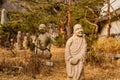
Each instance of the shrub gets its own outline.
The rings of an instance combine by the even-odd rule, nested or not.
[[[87,55],[86,62],[92,65],[96,65],[101,66],[104,64],[109,64],[107,63],[113,64],[114,62],[114,61],[113,57],[105,55],[98,53],[96,53],[93,49],[91,50],[88,52],[87,51]]]
[[[28,50],[24,50],[18,51],[14,50],[10,51],[12,50],[5,50],[0,48],[1,52],[2,51],[0,55],[0,70],[4,72],[5,72],[10,75],[15,75],[13,74],[18,75],[23,74],[28,75],[34,78],[37,74],[44,74],[42,75],[48,74],[49,70],[48,66],[47,66],[43,63],[45,63],[45,60],[40,58],[42,57],[36,54],[32,54],[32,52]],[[22,68],[22,72],[19,73],[19,70],[16,71],[16,69],[20,69],[18,68]]]
[[[114,38],[110,37],[111,38],[106,38],[100,39],[96,42],[95,42],[93,46],[92,46],[95,52],[98,53],[115,53],[113,54],[118,53],[120,53],[120,40],[118,40]]]
[[[59,35],[59,36],[55,38],[55,42],[53,44],[58,47],[62,47],[65,46],[65,42],[66,42],[63,36],[64,35]]]
[[[120,53],[120,40],[115,39],[115,38],[110,37],[108,38],[97,39],[99,40],[95,42],[94,43],[89,51],[88,50],[87,57],[87,62],[89,62],[91,64],[100,65],[104,64],[109,63],[113,64],[115,61],[114,62],[114,57],[111,55],[118,53]]]

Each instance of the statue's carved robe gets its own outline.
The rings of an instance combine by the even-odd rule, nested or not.
[[[86,51],[87,45],[86,41],[84,37],[78,37],[74,35],[69,39],[68,40],[66,44],[65,53],[66,68],[67,70],[67,80],[81,80],[83,76],[83,69],[85,58]],[[75,60],[74,59],[78,60],[77,63],[73,63],[73,64],[69,61],[71,61],[71,59]]]
[[[50,37],[48,33],[44,33],[46,34],[40,34],[38,37],[37,41],[35,45],[36,45],[35,52],[36,53],[41,55],[45,57],[50,59],[51,57],[50,48],[51,44],[50,41]]]
[[[18,50],[22,49],[22,35],[20,31],[19,31],[17,35],[17,41],[15,45],[15,48]]]
[[[24,36],[23,47],[26,51],[28,48],[28,37],[26,36]]]

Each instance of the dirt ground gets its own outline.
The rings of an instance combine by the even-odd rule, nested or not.
[[[24,74],[16,76],[10,75],[6,75],[4,72],[4,75],[1,71],[0,76],[0,80],[66,80],[66,70],[64,58],[64,48],[58,48],[53,46],[51,50],[53,55],[52,58],[53,63],[54,61],[54,65],[53,67],[49,67],[49,68],[46,74],[37,74],[35,79],[30,76],[26,75],[22,75]],[[85,76],[85,80],[120,80],[120,60],[118,61],[116,61],[116,67],[115,67],[111,64],[106,64],[101,67],[102,66],[97,66],[89,65],[87,62],[85,65],[85,71],[84,69]]]

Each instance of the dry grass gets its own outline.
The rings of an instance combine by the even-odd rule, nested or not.
[[[41,73],[37,74],[36,75],[36,79],[35,79],[30,76],[24,74],[15,76],[13,75],[6,75],[6,73],[1,72],[0,75],[0,80],[65,80],[66,78],[66,71],[64,57],[64,48],[60,48],[52,47],[51,51],[52,51],[53,56],[52,57],[52,61],[54,62],[54,66],[52,67],[46,67],[44,66],[40,67],[41,71],[40,69]],[[110,64],[111,63],[100,65],[101,66],[89,65],[87,62],[85,65],[85,79],[88,80],[120,80],[120,61],[118,61],[117,60],[116,65]],[[29,50],[28,52],[24,52],[24,50],[21,54],[21,52],[18,52],[17,56],[18,55],[22,57],[20,58],[25,57],[22,55],[26,55],[27,60],[28,59],[27,56],[29,54]],[[4,52],[6,55],[11,53],[8,52],[10,51],[4,51],[3,49],[3,52],[1,51],[2,54]],[[23,63],[27,64],[26,61]],[[14,56],[10,57],[13,58],[13,57]],[[19,58],[18,62],[20,60]],[[24,59],[21,60],[24,61]],[[11,56],[10,54],[9,57]],[[1,53],[0,55],[2,55]],[[1,57],[0,59],[1,61]]]
[[[100,53],[116,53],[114,54],[119,53],[120,53],[120,40],[115,39],[115,38],[110,37],[108,38],[102,38],[100,39],[92,46],[95,52]]]

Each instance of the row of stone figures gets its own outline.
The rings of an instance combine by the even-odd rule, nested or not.
[[[15,44],[13,39],[10,40],[11,44],[11,48],[13,49],[13,48],[17,50],[19,50],[26,49],[24,50],[28,49],[28,44],[30,39],[29,34],[30,33],[26,33],[24,37],[22,37],[22,32],[20,31],[19,30],[16,37],[16,41]]]
[[[42,55],[44,58],[49,59],[51,58],[51,54],[50,50],[51,46],[51,42],[55,40],[54,39],[57,35],[58,37],[58,34],[50,30],[51,31],[47,31],[46,25],[44,24],[40,24],[39,27],[39,31],[35,34],[37,35],[31,35],[28,33],[24,34],[24,37],[23,34],[21,31],[18,31],[16,38],[16,42],[15,43],[13,39],[10,40],[11,49],[22,50],[26,50],[30,48],[33,52],[33,53]]]

